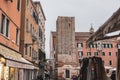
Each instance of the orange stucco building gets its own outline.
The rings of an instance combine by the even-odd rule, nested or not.
[[[45,39],[43,39],[45,36],[44,32],[45,32],[44,26],[45,24],[45,17],[43,13],[41,4],[38,2],[35,3],[31,0],[1,0],[0,3],[0,80],[32,80],[37,78],[38,74],[36,70],[40,69],[39,68],[38,61],[39,63],[39,57],[43,56],[43,61],[45,58],[45,54],[44,49],[45,43]],[[39,31],[41,27],[39,24],[39,20],[42,19],[41,25],[42,24],[42,29],[41,32]],[[39,46],[43,55],[39,55]],[[40,18],[36,18],[41,14],[42,15]],[[42,45],[40,47],[40,40]],[[24,44],[22,43],[20,42],[23,42],[24,39]],[[40,38],[42,35],[42,41],[41,38]],[[24,52],[28,51],[27,52],[27,53]],[[30,45],[25,45],[28,44]],[[27,48],[25,47],[28,46]],[[22,46],[20,45],[22,44]],[[28,2],[30,3],[27,3]],[[41,34],[42,33],[44,34]]]
[[[21,26],[22,30],[21,28],[20,41],[20,52],[21,52],[23,57],[34,64],[35,68],[34,72],[33,70],[26,70],[25,74],[26,73],[29,73],[26,75],[32,75],[33,71],[34,73],[35,74],[40,76],[41,75],[43,76],[44,71],[43,67],[45,66],[43,66],[45,59],[45,20],[46,20],[42,7],[40,2],[36,2],[35,0],[35,2],[31,0],[25,0],[22,2],[22,6],[21,21]],[[39,68],[41,65],[42,63],[42,69],[39,69]],[[28,78],[29,80],[32,78]]]
[[[1,0],[0,3],[0,80],[23,80],[23,76],[24,72],[23,74],[24,69],[33,69],[33,67],[31,63],[24,59],[19,51],[20,42],[20,38],[21,22],[21,0]],[[21,74],[21,75],[19,74],[20,72]]]

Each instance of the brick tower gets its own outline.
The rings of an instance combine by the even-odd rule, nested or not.
[[[77,74],[77,72],[72,69],[74,69],[78,66],[77,59],[78,61],[75,48],[75,18],[73,17],[61,17],[59,16],[57,20],[56,27],[57,25],[56,30],[57,34],[56,36],[57,40],[56,53],[56,58],[57,64],[56,69],[57,67],[58,72],[57,72],[59,77],[61,77],[61,76],[67,79],[70,79],[73,74]]]

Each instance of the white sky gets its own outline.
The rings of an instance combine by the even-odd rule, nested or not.
[[[40,1],[44,12],[46,17],[45,34],[46,34],[46,50],[45,48],[46,52],[47,58],[49,58],[49,53],[50,53],[49,49],[50,45],[50,32],[52,31],[56,31],[56,20],[58,16],[74,16],[75,18],[75,30],[80,32],[88,32],[90,28],[91,24],[92,23],[95,30],[96,31],[100,26],[101,25],[119,8],[120,8],[120,0],[33,0],[36,1]]]

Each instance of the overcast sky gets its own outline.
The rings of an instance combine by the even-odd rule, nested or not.
[[[75,28],[76,32],[88,32],[91,26],[92,23],[95,30],[96,31],[111,15],[112,17],[112,15],[116,10],[120,8],[120,0],[38,0],[36,1],[40,1],[44,12],[46,17],[45,33],[46,35],[46,47],[45,51],[46,49],[47,58],[49,58],[49,53],[50,53],[49,49],[50,39],[50,32],[52,31],[56,31],[56,20],[58,16],[74,16],[75,18]],[[35,1],[37,0],[33,0]]]

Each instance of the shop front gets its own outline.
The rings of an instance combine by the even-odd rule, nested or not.
[[[25,59],[17,52],[6,47],[2,45],[0,45],[0,80],[29,80],[33,78],[30,77],[28,76],[30,76],[32,75],[32,72],[35,68],[33,64]],[[24,79],[24,75],[27,75],[28,73],[31,74],[27,76],[27,78],[29,77],[29,78],[30,79],[26,79],[25,77]],[[27,69],[28,71],[25,73],[25,72]],[[29,71],[31,72],[28,72]]]

